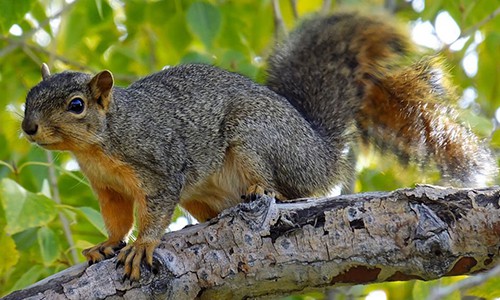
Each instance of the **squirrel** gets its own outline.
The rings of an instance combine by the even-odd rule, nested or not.
[[[126,279],[139,280],[142,261],[152,267],[153,253],[170,221],[177,203],[201,222],[214,217],[221,211],[254,196],[269,192],[281,200],[325,195],[337,185],[347,185],[354,175],[353,160],[349,158],[350,149],[361,142],[368,142],[395,153],[403,161],[414,160],[421,163],[435,162],[444,177],[464,186],[478,186],[490,180],[497,174],[496,161],[491,151],[466,127],[459,123],[449,103],[455,96],[436,59],[419,56],[406,35],[389,22],[354,12],[343,12],[305,20],[286,40],[278,44],[269,58],[267,84],[260,85],[241,75],[203,64],[187,64],[169,68],[142,78],[126,88],[115,87],[112,72],[105,70],[95,75],[70,71],[51,75],[47,65],[42,66],[42,81],[30,90],[27,96],[22,128],[29,140],[46,149],[72,151],[98,198],[109,237],[106,241],[82,252],[91,264],[117,255],[117,263],[123,265]],[[126,244],[134,223],[134,205],[137,209],[138,236],[134,243]]]

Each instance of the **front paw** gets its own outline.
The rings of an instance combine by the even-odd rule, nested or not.
[[[115,256],[115,254],[127,244],[123,241],[111,241],[107,240],[107,241],[101,243],[93,247],[83,250],[82,253],[86,258],[90,265],[111,257]]]
[[[117,264],[124,265],[124,279],[128,278],[132,281],[138,281],[140,277],[140,266],[142,261],[145,260],[147,267],[151,269],[153,265],[153,253],[159,243],[159,240],[149,241],[142,241],[139,239],[132,244],[126,246],[119,254],[117,258]]]

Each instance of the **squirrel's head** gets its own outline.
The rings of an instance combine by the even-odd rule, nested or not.
[[[51,75],[46,64],[42,64],[42,81],[30,90],[27,96],[25,107],[25,114],[22,124],[22,128],[29,141],[51,150],[68,150],[73,151],[82,150],[92,145],[100,144],[101,134],[105,121],[105,117],[112,100],[113,76],[107,69],[94,76],[84,73],[68,71]]]

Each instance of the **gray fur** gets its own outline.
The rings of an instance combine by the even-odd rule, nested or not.
[[[358,55],[349,48],[352,36],[350,22],[352,14],[339,14],[328,18],[312,20],[302,26],[285,45],[280,45],[270,60],[269,87],[259,85],[244,77],[212,66],[194,64],[177,66],[148,76],[125,88],[113,87],[108,107],[102,98],[86,102],[87,114],[81,120],[67,113],[68,101],[73,97],[92,98],[92,75],[75,72],[67,72],[51,75],[45,70],[44,80],[32,89],[27,96],[23,130],[32,132],[37,124],[72,124],[75,129],[67,134],[77,141],[96,144],[111,157],[116,157],[133,168],[140,178],[142,187],[145,192],[148,218],[153,224],[140,233],[140,237],[159,237],[168,224],[174,208],[186,190],[199,185],[223,169],[229,150],[234,151],[244,163],[237,167],[254,172],[264,179],[263,184],[289,199],[325,194],[339,184],[349,185],[348,180],[352,178],[354,158],[346,158],[357,135],[355,121],[365,90],[356,78],[359,64]],[[391,46],[396,53],[406,52],[403,42],[395,38]],[[368,19],[358,18],[356,27],[362,28],[366,22],[373,26]],[[239,203],[241,198],[227,200],[224,205]],[[56,125],[47,134],[61,133]]]
[[[182,65],[153,74],[134,83],[127,88],[113,88],[111,105],[104,118],[96,114],[88,115],[82,123],[91,124],[86,130],[92,131],[100,142],[100,146],[109,154],[120,158],[135,168],[140,177],[148,196],[160,198],[155,203],[164,209],[167,215],[172,212],[183,188],[197,184],[221,168],[228,147],[232,147],[248,158],[248,168],[257,171],[269,180],[270,187],[289,199],[327,192],[335,185],[340,183],[341,150],[330,146],[290,104],[286,99],[240,75],[206,65]],[[81,93],[90,98],[91,92],[88,86],[92,76],[75,72],[65,72],[51,76],[32,89],[27,98],[24,124],[40,116],[50,119],[55,111],[64,110],[68,99],[72,94]],[[235,204],[241,199],[231,199]]]

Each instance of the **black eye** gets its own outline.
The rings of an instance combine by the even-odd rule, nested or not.
[[[68,111],[69,111],[76,114],[80,114],[83,112],[84,108],[84,101],[80,98],[73,98],[68,105]]]

